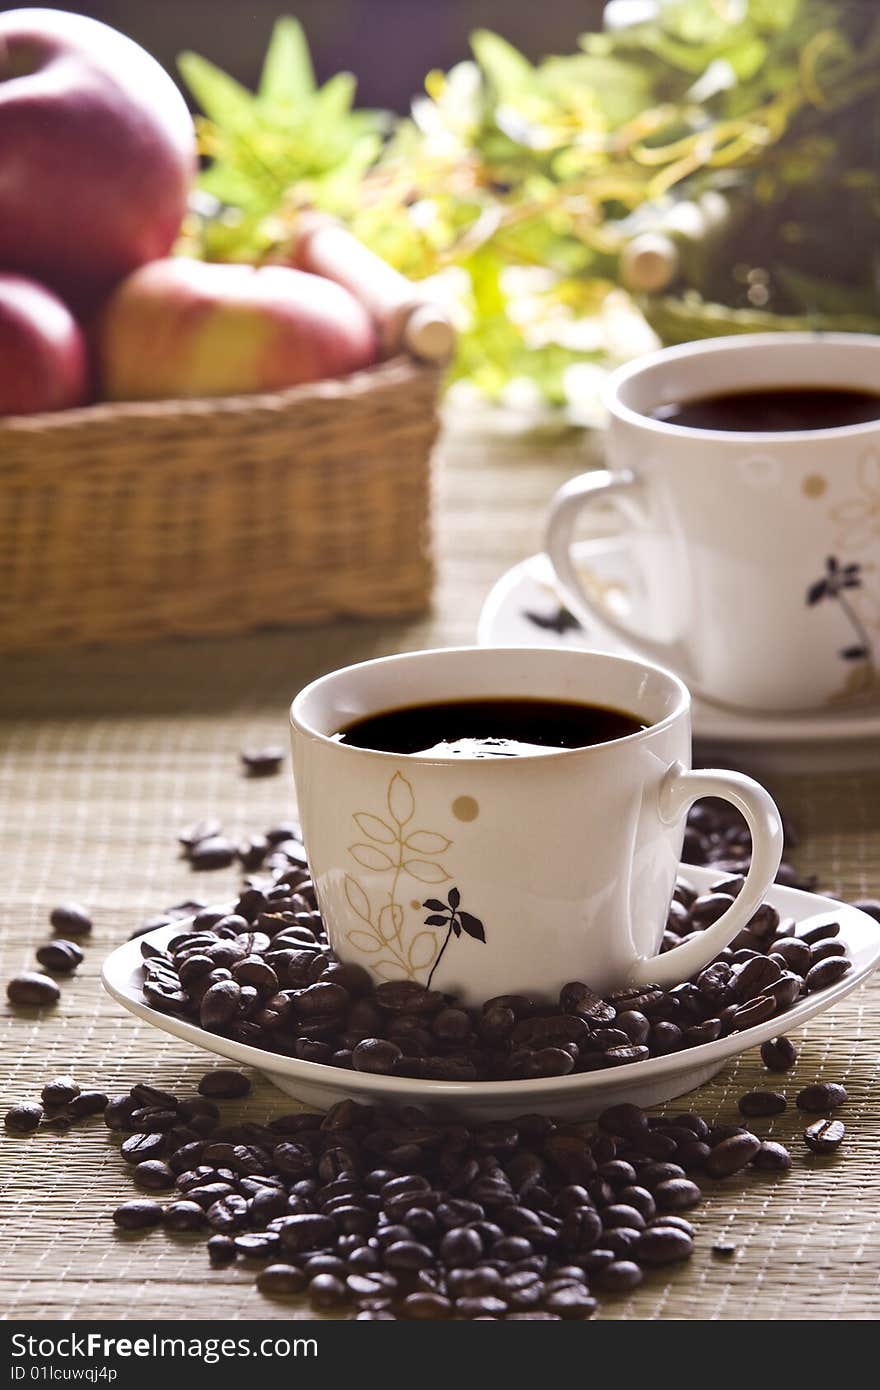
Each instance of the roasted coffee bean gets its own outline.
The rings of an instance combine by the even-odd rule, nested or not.
[[[80,947],[73,941],[57,938],[40,946],[35,953],[38,963],[46,969],[58,974],[72,974],[84,959],[84,955]]]
[[[230,1099],[243,1097],[251,1092],[251,1080],[243,1073],[229,1069],[221,1068],[204,1074],[197,1087],[201,1096],[213,1099]]]
[[[806,991],[811,993],[828,987],[835,983],[850,971],[852,962],[846,957],[837,956],[824,959],[811,966],[805,978]]]
[[[232,841],[218,834],[214,836],[203,838],[193,844],[189,854],[190,863],[194,869],[203,871],[224,868],[232,864],[236,857],[236,846]]]
[[[200,1205],[188,1200],[174,1202],[163,1210],[162,1223],[167,1230],[175,1232],[187,1232],[201,1229],[205,1223],[205,1215]]]
[[[598,1271],[595,1277],[598,1284],[602,1289],[611,1292],[620,1292],[629,1291],[637,1287],[643,1282],[644,1273],[640,1266],[633,1261],[625,1260],[614,1260]]]
[[[786,1101],[784,1096],[777,1092],[766,1090],[757,1090],[745,1094],[739,1099],[738,1106],[739,1112],[746,1117],[761,1117],[775,1115],[783,1112],[786,1108]]]
[[[253,778],[272,776],[278,773],[285,758],[285,751],[281,746],[270,745],[260,748],[242,750],[240,757],[243,769],[246,775]]]
[[[44,1105],[49,1108],[66,1105],[80,1095],[80,1087],[71,1076],[63,1076],[45,1083],[41,1091],[41,1099]]]
[[[838,937],[840,930],[840,924],[835,922],[821,924],[800,933],[800,939],[811,946],[821,941],[832,939]]]
[[[233,1192],[228,1195],[220,1197],[207,1208],[206,1216],[209,1226],[218,1233],[229,1234],[241,1230],[247,1221],[248,1211],[248,1203],[246,1199]],[[198,1189],[194,1189],[190,1196],[193,1198]]]
[[[215,1234],[208,1239],[207,1246],[210,1261],[213,1266],[224,1266],[234,1262],[237,1253],[234,1241],[231,1237],[220,1234]]]
[[[845,1103],[848,1097],[845,1088],[840,1084],[829,1082],[822,1082],[810,1085],[801,1090],[796,1097],[796,1104],[799,1109],[812,1113],[820,1114],[834,1111]]]
[[[5,1128],[10,1134],[21,1135],[31,1134],[38,1128],[43,1118],[43,1110],[41,1106],[33,1103],[21,1103],[10,1108],[6,1113],[4,1119]]]
[[[86,909],[80,904],[73,902],[65,902],[54,907],[51,911],[49,920],[52,928],[66,938],[79,938],[87,936],[91,933],[93,925],[92,921]]]
[[[169,1165],[161,1160],[150,1159],[142,1161],[135,1166],[133,1172],[134,1180],[139,1186],[149,1190],[162,1190],[173,1187],[175,1182],[175,1174]]]
[[[403,1056],[400,1048],[392,1042],[377,1038],[367,1038],[357,1044],[352,1053],[352,1059],[355,1070],[383,1075],[390,1074]]]
[[[772,1141],[763,1141],[752,1159],[752,1166],[761,1171],[782,1172],[789,1170],[792,1162],[788,1149],[782,1144]]]
[[[668,1224],[662,1225],[654,1225],[641,1232],[635,1250],[635,1258],[640,1265],[660,1266],[688,1258],[692,1255],[694,1246],[691,1236],[677,1225]]]
[[[765,995],[759,995],[736,1008],[731,1020],[733,1027],[733,1031],[739,1031],[756,1026],[772,1017],[776,1011],[776,1002],[772,997]]]
[[[773,941],[773,954],[784,959],[786,968],[802,976],[806,974],[812,963],[812,955],[810,947],[803,941],[795,937],[790,937]]]
[[[714,1243],[712,1247],[712,1254],[718,1258],[727,1259],[732,1258],[736,1252],[737,1248],[735,1244],[731,1242],[719,1240]]]
[[[688,1209],[696,1205],[702,1198],[701,1189],[688,1178],[669,1178],[653,1187],[652,1195],[658,1209],[662,1212],[674,1212]]]
[[[257,1276],[256,1283],[260,1292],[273,1297],[289,1297],[301,1294],[307,1286],[308,1280],[303,1270],[295,1264],[281,1263],[274,1263],[261,1270]]]
[[[753,1160],[761,1145],[761,1141],[754,1135],[747,1131],[723,1140],[713,1148],[705,1164],[706,1171],[711,1178],[722,1178],[730,1176],[742,1170]]]
[[[6,990],[8,1001],[17,1007],[47,1007],[56,1004],[60,998],[60,991],[56,983],[47,975],[36,972],[24,972],[9,980]]]
[[[828,958],[846,955],[846,948],[843,942],[836,940],[824,940],[810,948],[811,962],[814,965]]]
[[[113,1222],[121,1229],[127,1231],[135,1231],[154,1227],[160,1224],[162,1220],[162,1208],[158,1203],[148,1200],[131,1200],[120,1205],[113,1213]]]
[[[134,1133],[122,1143],[120,1152],[123,1158],[132,1165],[138,1164],[145,1160],[161,1157],[165,1150],[166,1142],[164,1134],[160,1133]]]
[[[76,1120],[103,1113],[107,1107],[109,1098],[105,1093],[95,1090],[84,1090],[71,1100],[66,1107],[68,1113],[72,1119]]]
[[[826,1155],[835,1152],[840,1145],[845,1135],[845,1126],[840,1120],[820,1119],[811,1124],[804,1132],[804,1139],[809,1149],[814,1153],[820,1155]]]

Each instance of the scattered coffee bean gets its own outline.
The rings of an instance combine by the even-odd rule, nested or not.
[[[35,972],[24,972],[10,979],[7,985],[7,997],[13,1005],[21,1007],[47,1007],[56,1004],[60,998],[60,990],[55,982],[47,975]]]
[[[762,1045],[760,1050],[762,1061],[767,1069],[774,1072],[784,1072],[789,1070],[795,1065],[797,1058],[797,1051],[793,1043],[785,1035],[769,1040]]]
[[[807,1086],[799,1092],[796,1098],[796,1104],[799,1109],[812,1113],[820,1114],[836,1110],[847,1101],[847,1092],[842,1085],[830,1082],[820,1082]]]
[[[222,836],[219,835],[201,840],[194,844],[189,854],[190,863],[195,870],[213,870],[227,867],[233,863],[236,857],[236,847],[234,843]]]
[[[112,1219],[117,1226],[126,1231],[134,1231],[146,1229],[159,1225],[162,1220],[162,1208],[158,1203],[148,1200],[131,1200],[122,1204],[114,1211]]]
[[[239,1098],[249,1094],[251,1087],[250,1079],[243,1073],[230,1069],[221,1068],[207,1073],[202,1077],[198,1087],[199,1092],[202,1096],[215,1099],[226,1099]]]
[[[29,1103],[21,1103],[10,1108],[6,1113],[4,1119],[5,1128],[10,1134],[19,1135],[31,1134],[38,1128],[43,1118],[43,1110],[40,1105]]]
[[[162,1223],[166,1229],[175,1232],[187,1232],[200,1230],[205,1225],[205,1215],[201,1207],[192,1201],[182,1200],[173,1203],[164,1209]],[[224,1239],[222,1236],[213,1239]]]
[[[260,1292],[273,1297],[299,1296],[308,1285],[308,1278],[300,1267],[294,1264],[276,1263],[265,1267],[257,1276],[256,1283]]]
[[[79,946],[73,941],[59,938],[48,942],[39,947],[35,953],[38,963],[48,970],[61,974],[69,974],[74,972],[84,959],[83,953]]]
[[[780,1143],[773,1141],[763,1141],[752,1159],[752,1166],[758,1170],[772,1172],[784,1172],[789,1170],[792,1165],[791,1155],[786,1147]]]
[[[46,1083],[41,1090],[41,1099],[44,1106],[51,1108],[63,1106],[74,1100],[80,1093],[80,1087],[71,1077],[65,1076],[57,1078]]]
[[[265,777],[274,775],[278,773],[284,760],[285,751],[282,747],[273,745],[254,750],[243,750],[240,755],[241,761],[246,775],[250,777]]]
[[[723,1140],[712,1149],[705,1165],[707,1174],[713,1178],[725,1178],[739,1172],[749,1164],[761,1147],[761,1141],[752,1133],[746,1131]]]
[[[814,1153],[820,1155],[826,1155],[835,1152],[840,1145],[845,1135],[845,1126],[840,1120],[820,1119],[811,1124],[804,1132],[804,1139],[809,1149]]]
[[[207,1242],[207,1247],[210,1263],[214,1266],[218,1267],[227,1265],[235,1261],[237,1253],[235,1244],[233,1239],[227,1235],[215,1234],[210,1237]]]
[[[737,1247],[733,1242],[722,1240],[717,1240],[712,1247],[712,1254],[718,1258],[729,1259],[736,1253]]]
[[[105,1112],[108,1102],[108,1097],[105,1093],[94,1090],[81,1091],[66,1107],[68,1113],[73,1120],[77,1120]]]
[[[93,924],[87,910],[78,903],[66,902],[54,907],[50,914],[50,923],[54,930],[63,936],[69,938],[79,938],[91,934]]]
[[[745,1094],[739,1099],[738,1106],[739,1112],[746,1117],[765,1117],[782,1113],[786,1108],[786,1098],[780,1093],[767,1090],[757,1090]]]

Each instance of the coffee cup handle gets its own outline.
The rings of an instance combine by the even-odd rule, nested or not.
[[[552,500],[545,536],[545,548],[553,569],[562,598],[576,617],[587,625],[594,623],[607,634],[623,639],[627,645],[659,664],[672,667],[687,680],[693,679],[690,660],[681,643],[655,640],[631,630],[585,592],[572,558],[572,544],[575,524],[580,511],[591,502],[626,493],[639,486],[639,478],[630,471],[594,470],[572,479],[561,487]]]
[[[783,828],[780,814],[770,794],[754,780],[736,772],[716,770],[687,770],[680,762],[674,762],[662,780],[659,796],[660,818],[667,824],[681,823],[693,802],[704,797],[719,797],[733,804],[745,818],[752,840],[751,863],[742,888],[730,907],[698,936],[662,954],[637,961],[629,981],[637,985],[656,984],[667,987],[689,978],[706,966],[748,924],[775,878],[781,859],[783,847]]]

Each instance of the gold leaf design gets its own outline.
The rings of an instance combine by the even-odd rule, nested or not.
[[[378,930],[383,941],[390,941],[394,936],[399,935],[404,916],[402,907],[397,902],[391,902],[381,909],[378,920]]]
[[[420,854],[436,855],[444,852],[451,846],[452,841],[439,833],[422,830],[418,830],[408,835],[404,842],[405,847]]]
[[[346,898],[353,912],[363,921],[372,926],[369,901],[365,892],[352,876],[346,875],[344,882],[344,889]]]
[[[388,808],[393,818],[400,827],[406,824],[412,819],[415,808],[414,798],[411,783],[399,772],[394,774],[389,785],[387,797]]]
[[[365,954],[374,954],[382,949],[382,942],[371,933],[364,931],[355,930],[347,933],[347,939],[354,948]]]
[[[407,859],[403,865],[404,870],[414,878],[423,883],[440,883],[448,880],[450,876],[442,865],[430,861],[417,859]]]
[[[432,962],[437,951],[438,944],[436,936],[433,932],[421,932],[415,936],[410,946],[408,958],[410,967],[413,971],[424,969]]]
[[[377,871],[387,870],[394,867],[394,861],[387,852],[378,848],[374,845],[362,843],[349,846],[349,852],[356,862],[365,868]]]
[[[368,839],[389,844],[395,843],[398,837],[395,831],[383,820],[379,817],[367,812],[359,812],[354,814],[353,818],[361,831]]]

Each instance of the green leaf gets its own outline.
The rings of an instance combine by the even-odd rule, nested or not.
[[[299,102],[311,97],[315,90],[315,79],[308,45],[302,25],[297,19],[287,16],[278,19],[275,23],[262,70],[258,91],[261,100],[278,104]]]
[[[178,67],[190,91],[204,112],[210,119],[226,129],[242,132],[253,130],[258,122],[255,98],[248,90],[209,61],[192,52],[183,52],[178,59]]]
[[[478,63],[500,97],[504,98],[513,95],[531,82],[535,71],[526,58],[509,42],[488,30],[481,29],[474,32],[471,37],[471,46]]]
[[[340,121],[350,113],[356,89],[356,80],[352,73],[340,72],[329,79],[314,96],[311,116],[316,132],[321,132],[324,122],[332,128],[333,123]]]

